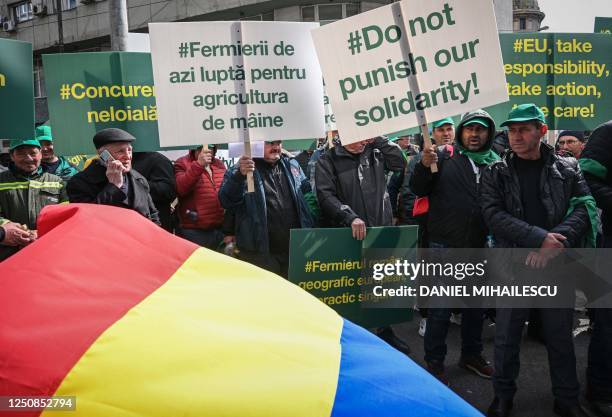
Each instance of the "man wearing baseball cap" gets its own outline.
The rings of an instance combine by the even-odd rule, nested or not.
[[[51,126],[47,125],[41,125],[36,128],[36,138],[40,143],[41,147],[42,159],[41,166],[44,172],[48,172],[56,175],[67,181],[79,171],[63,157],[58,157],[54,152],[53,138]]]
[[[529,282],[541,277],[543,267],[562,261],[562,257],[554,260],[565,248],[578,247],[585,236],[593,240],[591,224],[596,220],[595,205],[576,159],[557,156],[553,148],[540,140],[547,132],[544,113],[535,104],[523,104],[514,108],[501,126],[507,126],[510,148],[501,160],[488,167],[483,174],[481,189],[482,212],[489,230],[493,233],[496,247],[507,248],[527,248],[526,260],[508,265],[515,279],[525,279]],[[573,323],[573,309],[569,305],[565,308],[544,308],[539,310],[543,334],[548,350],[555,414],[562,416],[586,416],[578,401],[579,389],[572,333]],[[510,416],[519,368],[521,335],[525,322],[529,319],[530,305],[521,308],[498,308],[496,313],[495,366],[493,381],[495,397],[488,411],[488,416]],[[571,276],[555,277],[569,285]]]
[[[72,177],[67,186],[67,191],[71,202],[78,203],[89,203],[110,205],[135,210],[160,226],[160,221],[157,210],[152,200],[148,182],[142,175],[132,168],[132,142],[137,139],[126,131],[116,128],[108,128],[97,132],[93,139],[98,154],[101,158],[95,160],[83,171]]]
[[[475,110],[464,115],[457,127],[457,139],[454,145],[433,146],[423,150],[420,162],[416,163],[409,185],[411,190],[419,197],[428,197],[429,207],[426,226],[429,252],[434,262],[441,261],[449,249],[484,248],[487,235],[487,230],[480,211],[479,200],[479,186],[481,173],[487,166],[500,158],[490,149],[496,131],[494,121],[485,110]],[[445,361],[447,353],[446,341],[452,309],[447,305],[439,305],[435,302],[429,305],[426,330],[424,338],[425,359],[428,371],[444,383],[448,383],[445,374]],[[483,327],[483,310],[475,308],[462,310],[462,342],[459,366],[470,371],[483,378],[491,378],[493,369],[483,355],[482,331]],[[430,167],[433,162],[439,163],[439,172],[432,173]],[[445,119],[439,122],[440,127],[450,125],[450,119]]]
[[[436,145],[440,146],[443,145],[452,145],[454,141],[455,137],[455,125],[452,117],[446,117],[446,118],[433,122],[432,127],[432,136]]]
[[[60,178],[52,174],[44,172],[40,166],[42,156],[40,143],[35,139],[11,140],[9,151],[11,160],[8,171],[0,173],[0,261],[4,260],[25,246],[37,239],[36,222],[38,215],[44,206],[68,201],[64,184]]]

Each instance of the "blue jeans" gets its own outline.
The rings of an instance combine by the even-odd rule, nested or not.
[[[220,229],[213,229],[207,230],[199,229],[195,229],[177,228],[176,233],[177,235],[198,245],[214,250],[218,250],[221,243],[222,243],[224,236]]]

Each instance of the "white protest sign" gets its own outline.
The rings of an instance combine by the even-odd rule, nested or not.
[[[324,115],[322,77],[310,32],[319,23],[269,22],[189,22],[185,23],[155,23],[149,25],[153,70],[158,110],[158,122],[161,146],[182,146],[197,143],[220,143],[319,137],[324,136]]]
[[[128,33],[127,42],[127,51],[132,52],[141,52],[150,53],[150,43],[148,34],[134,33]]]
[[[325,119],[325,129],[327,132],[337,130],[335,115],[332,110],[330,101],[324,86],[324,97]]]
[[[245,155],[245,143],[237,142],[239,143],[228,143],[228,152],[229,158],[239,158],[240,156]],[[250,142],[251,146],[251,157],[256,158],[264,158],[264,141],[259,141],[257,142]]]
[[[342,142],[346,144],[387,133],[418,126],[422,120],[417,120],[417,114],[432,121],[508,100],[499,42],[492,2],[488,0],[405,0],[312,30],[312,34],[326,84],[326,90],[334,110],[336,121]]]

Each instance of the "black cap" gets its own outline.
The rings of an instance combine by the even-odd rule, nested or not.
[[[121,129],[117,128],[108,128],[98,131],[93,138],[93,142],[97,150],[104,145],[111,143],[122,142],[132,142],[137,139],[129,133]]]

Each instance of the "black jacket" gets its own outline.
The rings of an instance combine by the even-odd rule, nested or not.
[[[602,165],[608,171],[603,178],[588,172],[585,167],[584,175],[592,194],[596,201],[599,208],[602,209],[602,216],[603,234],[607,236],[612,235],[612,120],[597,127],[592,133],[581,155],[581,160],[586,160],[590,159]]]
[[[160,226],[160,222],[158,212],[153,202],[149,192],[149,186],[146,179],[140,174],[136,170],[132,169],[126,175],[129,182],[130,196],[128,200],[131,204],[127,205],[122,202],[127,198],[124,192],[113,184],[110,184],[106,176],[106,168],[98,160],[94,160],[84,171],[80,172],[71,178],[67,186],[67,191],[70,203],[89,203],[109,205],[125,208],[133,209],[154,222]]]
[[[323,224],[329,227],[349,227],[354,219],[359,218],[363,220],[368,227],[379,226],[387,226],[392,224],[392,211],[391,204],[387,190],[385,171],[403,172],[406,162],[400,147],[384,138],[376,138],[374,142],[367,145],[362,153],[358,155],[354,155],[348,152],[341,146],[337,146],[323,154],[316,165],[316,189],[318,202],[320,207]]]
[[[547,213],[547,230],[525,223],[519,181],[514,166],[514,159],[518,157],[509,150],[502,160],[492,164],[483,172],[481,191],[481,204],[484,218],[495,239],[497,247],[539,248],[548,232],[560,233],[567,238],[566,247],[577,247],[591,224],[585,206],[579,206],[566,218],[571,198],[589,195],[589,190],[575,159],[556,156],[552,146],[542,143],[540,148],[545,164],[540,181],[540,194]]]
[[[163,155],[157,152],[135,152],[133,155],[132,165],[135,170],[145,177],[149,185],[151,196],[154,204],[158,211],[162,227],[168,231],[172,231],[173,224],[170,205],[176,197],[176,184],[173,165],[171,161]]]
[[[437,243],[456,248],[473,248],[484,247],[487,234],[487,229],[482,216],[479,203],[479,180],[469,159],[466,155],[461,154],[459,147],[446,145],[437,147],[438,163],[438,172],[434,174],[431,170],[419,162],[415,164],[414,171],[409,180],[409,189],[419,197],[429,196],[429,209],[427,219],[428,241]],[[489,122],[489,134],[485,149],[490,149],[495,133],[495,128],[493,120],[486,112],[480,110],[466,114],[458,126],[456,136],[456,142],[461,140],[462,128],[466,122],[475,118],[486,118]],[[481,173],[485,165],[476,165]]]

